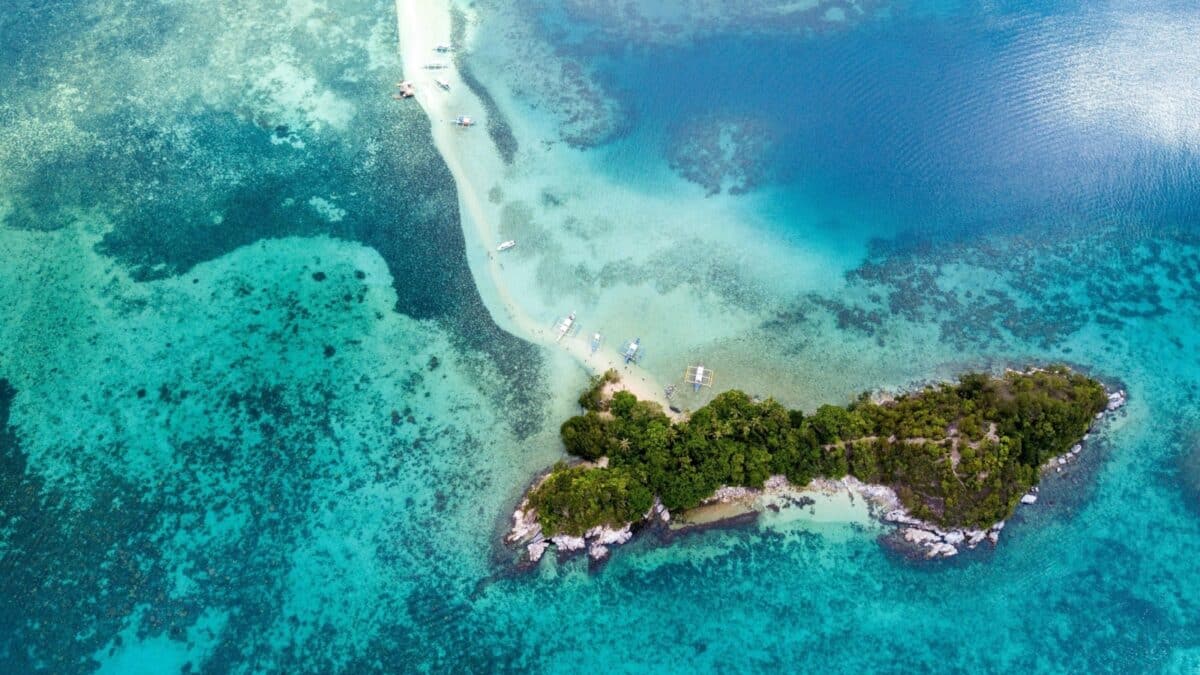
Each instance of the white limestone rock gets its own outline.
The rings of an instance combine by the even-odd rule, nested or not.
[[[1106,406],[1106,410],[1113,411],[1125,405],[1126,399],[1123,391],[1111,393],[1108,397],[1108,401]]]
[[[549,545],[549,543],[545,541],[541,541],[529,544],[527,548],[530,561],[537,563],[542,557]]]
[[[513,512],[513,526],[506,538],[511,543],[538,538],[541,534],[541,528],[537,518],[536,511],[528,508],[528,502],[523,502],[520,508]]]
[[[597,542],[589,546],[588,555],[594,561],[600,561],[607,557],[609,553],[609,549],[605,546]]]
[[[966,535],[962,531],[954,530],[956,531],[947,532],[942,538],[947,544],[956,545],[961,544],[966,539]]]
[[[954,545],[938,542],[928,546],[928,551],[925,558],[946,557],[950,557],[958,554],[958,550]]]
[[[1038,498],[1037,495],[1031,494],[1027,494],[1021,497],[1021,504],[1032,504],[1036,503]]]
[[[631,527],[632,523],[626,523],[621,529],[613,529],[604,525],[593,527],[585,533],[584,538],[601,545],[624,544],[632,537]]]
[[[586,547],[586,540],[582,537],[574,537],[569,535],[561,534],[551,538],[551,542],[561,551],[568,551],[566,552],[581,550]]]
[[[928,542],[935,542],[939,539],[937,535],[931,532],[925,530],[914,528],[905,528],[904,535],[905,540],[911,543],[915,543],[922,544]]]
[[[897,509],[890,511],[884,515],[884,520],[891,522],[909,525],[922,525],[923,521],[909,515],[902,509]]]

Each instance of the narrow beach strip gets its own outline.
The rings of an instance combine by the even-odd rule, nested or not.
[[[536,343],[563,348],[595,375],[614,368],[623,374],[619,388],[632,392],[638,399],[659,402],[670,417],[677,418],[659,382],[636,364],[623,364],[624,359],[613,348],[603,347],[593,354],[585,339],[571,335],[558,342],[553,328],[528,315],[510,292],[494,249],[499,242],[495,211],[489,208],[483,194],[506,170],[499,151],[485,133],[471,133],[453,123],[460,114],[472,117],[479,127],[486,127],[486,109],[468,87],[455,85],[449,93],[438,87],[434,78],[450,78],[456,75],[453,63],[438,57],[437,46],[451,44],[452,32],[451,3],[447,0],[396,0],[396,7],[401,57],[407,80],[413,83],[413,98],[422,108],[430,120],[434,144],[455,180],[468,256],[477,286],[489,285],[488,291],[481,294],[494,320],[505,330]],[[431,71],[424,67],[435,62],[446,67]],[[487,251],[486,258],[479,256],[477,251]],[[452,45],[456,49],[463,49],[465,45]],[[563,307],[564,314],[574,308]]]

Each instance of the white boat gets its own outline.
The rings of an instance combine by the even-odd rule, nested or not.
[[[462,115],[457,117],[454,121],[455,124],[461,127],[469,127],[475,124],[474,120],[468,116]]]
[[[556,342],[560,341],[571,332],[574,326],[576,317],[576,313],[572,311],[566,318],[562,319],[556,327],[557,334]]]
[[[602,334],[598,332],[593,334],[591,341],[591,353],[594,354],[597,352],[600,347],[602,340]]]
[[[632,362],[635,363],[641,358],[643,352],[640,350],[640,337],[632,341],[626,343],[622,351],[622,356],[624,357],[626,365],[627,364]]]
[[[452,51],[452,46],[444,44],[438,44],[433,50],[439,53],[447,53]]]
[[[497,247],[497,251],[505,251],[515,247],[517,242],[514,240],[510,240],[503,242]]]
[[[450,89],[450,85],[448,81],[442,78],[435,78],[435,82],[438,86],[444,90],[449,91]]]

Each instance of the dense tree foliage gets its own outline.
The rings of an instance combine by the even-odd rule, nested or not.
[[[966,374],[959,383],[930,387],[885,403],[873,403],[866,394],[847,406],[822,405],[811,416],[788,410],[773,400],[755,401],[741,391],[725,391],[682,423],[672,424],[657,404],[640,401],[628,392],[617,392],[607,404],[598,395],[611,376],[600,377],[582,399],[589,411],[562,424],[562,436],[569,453],[588,459],[608,456],[610,469],[560,468],[534,495],[545,530],[579,533],[596,524],[623,522],[641,516],[654,493],[671,509],[695,507],[721,485],[760,487],[770,474],[785,474],[792,483],[802,485],[819,476],[835,478],[851,475],[867,482],[891,485],[911,513],[946,526],[985,526],[1009,516],[1023,494],[1038,480],[1040,466],[1051,457],[1062,454],[1086,432],[1095,413],[1105,408],[1105,389],[1094,380],[1060,367],[994,378],[985,374]]]
[[[637,520],[652,507],[653,497],[648,488],[624,469],[575,467],[569,468],[560,464],[551,474],[530,496],[530,503],[537,510],[543,531],[550,536],[561,533],[579,536],[595,525],[606,524],[619,526],[624,523]]]

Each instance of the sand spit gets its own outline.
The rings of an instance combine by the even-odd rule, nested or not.
[[[414,97],[430,119],[434,143],[455,180],[472,273],[491,314],[500,326],[521,337],[547,346],[563,348],[594,375],[612,368],[623,374],[620,387],[632,392],[640,399],[658,402],[674,417],[662,386],[648,373],[636,365],[623,363],[622,357],[612,347],[603,347],[592,354],[587,334],[566,337],[559,341],[553,327],[528,315],[510,291],[497,253],[499,216],[486,199],[487,187],[507,170],[501,154],[486,134],[476,132],[487,123],[485,106],[461,81],[451,61],[435,50],[440,45],[450,45],[452,34],[451,8],[449,0],[396,0],[403,78],[413,83]],[[477,121],[476,128],[464,129],[453,123],[459,115],[468,115]],[[442,78],[452,84],[449,92],[437,86],[434,78]],[[563,307],[562,314],[567,315],[573,308]],[[430,65],[444,66],[430,70]]]

